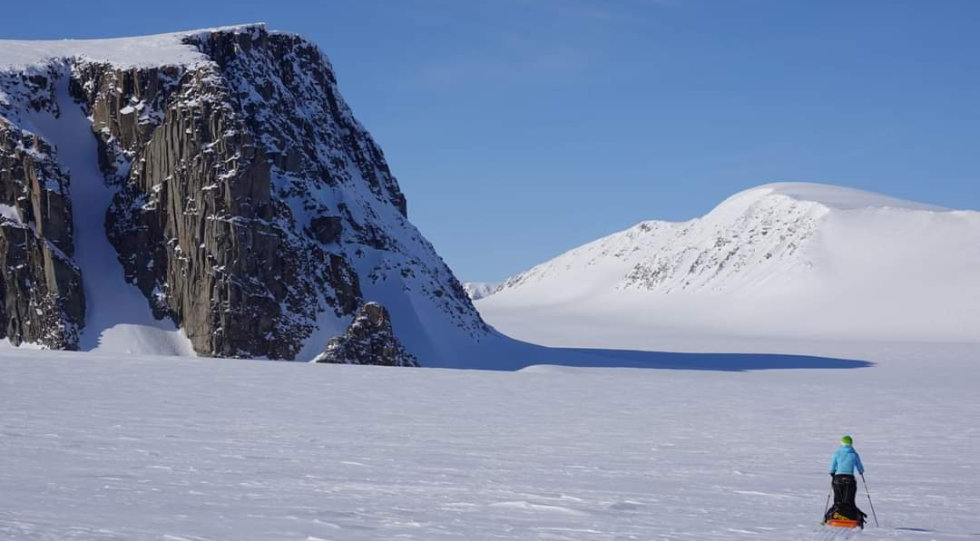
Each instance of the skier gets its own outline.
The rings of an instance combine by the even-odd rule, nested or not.
[[[846,435],[841,438],[841,445],[832,457],[829,468],[829,473],[832,478],[832,486],[834,494],[834,505],[827,513],[825,520],[829,520],[836,517],[845,518],[857,521],[858,525],[863,526],[864,513],[855,506],[855,498],[857,487],[854,472],[855,467],[863,476],[864,468],[859,455],[852,445],[853,441],[852,436]]]

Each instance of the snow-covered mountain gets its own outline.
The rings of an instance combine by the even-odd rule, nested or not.
[[[468,296],[473,300],[477,300],[490,295],[497,291],[501,284],[497,283],[479,282],[463,282],[462,285]]]
[[[584,245],[507,280],[497,292],[476,304],[489,323],[514,337],[556,345],[648,346],[650,335],[714,335],[899,340],[980,340],[980,212],[951,210],[842,187],[805,183],[773,183],[733,195],[701,218],[681,223],[650,221]]]
[[[55,348],[141,353],[188,354],[310,360],[322,351],[330,338],[342,334],[358,308],[370,300],[383,304],[391,315],[395,333],[423,363],[441,364],[454,357],[454,348],[474,344],[491,335],[456,278],[408,219],[406,201],[379,148],[340,97],[332,66],[315,45],[295,35],[270,31],[259,24],[144,37],[102,40],[0,41],[0,266],[0,339]]]

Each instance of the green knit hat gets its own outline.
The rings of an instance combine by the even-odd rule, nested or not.
[[[841,440],[842,444],[850,445],[854,442],[853,441],[852,437],[849,435],[844,435]]]

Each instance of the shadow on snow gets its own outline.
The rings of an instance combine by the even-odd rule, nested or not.
[[[590,368],[636,368],[670,370],[745,371],[784,369],[850,369],[872,367],[874,363],[870,361],[790,354],[736,353],[684,353],[628,350],[548,347],[522,342],[498,335],[503,340],[494,340],[494,344],[486,344],[470,359],[476,363],[465,368],[505,370],[516,370],[539,365]]]

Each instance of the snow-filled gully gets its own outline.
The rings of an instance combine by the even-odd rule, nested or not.
[[[92,124],[68,92],[69,76],[66,72],[56,83],[57,104],[61,114],[57,117],[47,112],[33,114],[29,121],[43,138],[56,147],[60,163],[67,166],[70,172],[70,188],[74,222],[75,260],[81,269],[86,303],[85,326],[81,333],[79,346],[82,351],[95,351],[110,353],[194,355],[189,341],[171,321],[154,319],[147,300],[137,288],[125,281],[122,267],[105,231],[105,217],[115,191],[106,184],[98,164],[97,142],[92,131]]]

